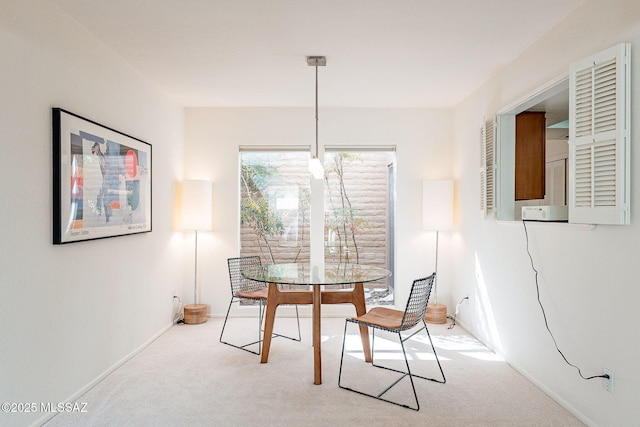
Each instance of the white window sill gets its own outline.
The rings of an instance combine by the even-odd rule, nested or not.
[[[589,230],[594,230],[597,226],[597,224],[578,224],[565,222],[543,221],[535,221],[529,220],[525,222],[529,225],[543,225],[548,227],[553,226],[563,228],[571,228]],[[523,221],[521,220],[496,220],[496,223],[500,224],[509,225],[517,225],[521,226]]]

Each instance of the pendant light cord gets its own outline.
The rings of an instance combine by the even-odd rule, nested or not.
[[[318,66],[316,62],[315,69],[315,112],[316,128],[315,141],[316,145],[315,156],[318,157],[318,102]]]

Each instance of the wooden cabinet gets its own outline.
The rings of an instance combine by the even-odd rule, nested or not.
[[[545,112],[524,112],[516,115],[515,174],[515,200],[526,200],[543,199],[545,195],[545,146],[546,142],[545,129]]]

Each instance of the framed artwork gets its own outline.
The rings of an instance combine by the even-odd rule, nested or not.
[[[146,232],[151,231],[152,150],[150,144],[72,113],[59,108],[52,108],[53,137],[53,244],[62,244]]]

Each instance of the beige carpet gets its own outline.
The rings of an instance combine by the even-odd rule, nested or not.
[[[419,413],[341,389],[337,385],[344,319],[325,318],[322,325],[323,385],[313,385],[313,355],[310,319],[302,319],[302,343],[276,337],[273,341],[268,364],[259,364],[259,357],[218,342],[223,319],[211,319],[203,325],[177,325],[77,400],[86,403],[87,413],[60,413],[48,422],[46,426],[344,426],[580,426],[584,425],[458,326],[450,330],[446,325],[429,325],[447,380],[446,385],[415,379],[421,407]],[[386,384],[388,372],[363,364],[356,327],[349,329],[343,377],[351,386],[378,387]],[[440,374],[425,337],[411,339],[407,345],[414,371],[431,376]],[[229,338],[251,339],[250,334],[255,332],[255,319],[230,319],[233,324]],[[401,356],[398,346],[381,336],[376,336],[376,348],[382,350],[380,357],[389,363]],[[294,333],[295,319],[277,318],[275,327],[279,332]],[[409,399],[411,390],[404,379],[393,391],[395,397]]]

